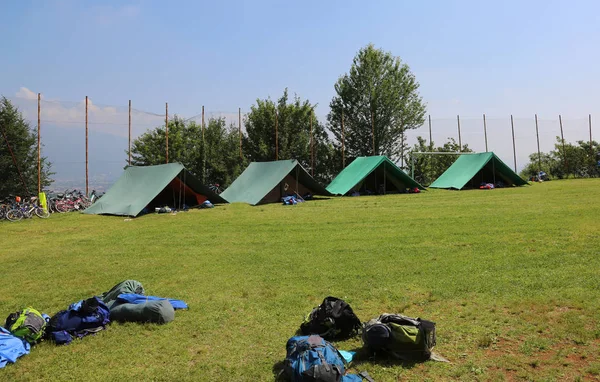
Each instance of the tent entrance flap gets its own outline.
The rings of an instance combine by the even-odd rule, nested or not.
[[[295,192],[302,195],[308,192],[314,195],[320,195],[327,196],[332,195],[328,191],[311,177],[298,161],[294,160],[278,160],[280,161],[262,162],[252,162],[236,180],[220,195],[229,202],[241,202],[253,205],[276,202],[280,202],[282,196],[287,193],[291,195]]]
[[[308,193],[314,193],[310,189],[298,181],[298,177],[292,176],[292,173],[290,173],[275,187],[261,200],[261,203],[271,203],[280,202],[282,197],[295,195],[296,193],[302,196],[306,195]]]
[[[462,189],[478,189],[482,184],[486,184],[490,183],[496,185],[498,184],[498,181],[502,181],[505,185],[509,185],[513,182],[501,172],[496,170],[495,161],[496,160],[492,159],[480,170],[477,173]]]
[[[405,192],[405,190],[410,187],[392,172],[387,169],[384,162],[384,164],[375,169],[368,175],[356,184],[351,190],[346,193],[348,195],[355,191],[363,193],[369,192],[381,194],[387,194],[400,193]]]
[[[355,191],[381,194],[405,192],[407,188],[418,188],[424,190],[425,188],[405,173],[385,156],[373,156],[369,157],[358,157],[348,166],[337,175],[326,189],[333,194],[340,195],[347,195],[351,194]]]
[[[199,205],[207,199],[205,196],[198,193],[193,190],[178,177],[176,177],[148,204],[147,208],[151,211],[157,207],[161,207],[168,206],[172,208],[181,208],[185,205],[191,207]]]
[[[226,201],[200,182],[179,163],[150,166],[132,166],[128,167],[114,185],[107,191],[105,195],[90,207],[83,212],[87,214],[107,214],[129,216],[137,216],[144,211],[152,212],[155,207],[169,206],[179,209],[186,205],[191,207],[200,204],[208,198],[214,203],[226,203]]]
[[[472,189],[477,188],[483,183],[487,183],[498,184],[499,180],[506,186],[520,186],[528,183],[525,181],[492,152],[473,154],[467,155],[463,154],[437,179],[429,187],[434,188],[459,189],[468,188]]]

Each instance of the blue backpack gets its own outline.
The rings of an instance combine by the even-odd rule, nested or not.
[[[286,346],[287,354],[284,364],[283,375],[285,375],[289,381],[296,382],[361,382],[364,378],[371,382],[373,382],[366,372],[360,375],[346,374],[346,362],[340,353],[333,345],[317,335],[309,336],[296,336],[289,339]]]
[[[68,309],[59,312],[49,319],[49,327],[50,337],[58,344],[67,344],[71,342],[73,336],[80,338],[93,333],[103,330],[110,321],[110,312],[107,306],[97,297],[93,297],[86,300],[82,300],[76,303],[71,304]]]

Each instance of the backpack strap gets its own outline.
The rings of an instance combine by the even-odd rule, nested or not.
[[[358,374],[358,375],[369,382],[374,382],[374,381],[370,376],[367,371],[363,371]]]
[[[344,301],[339,299],[332,304],[332,309],[331,313],[334,318],[340,318],[344,309],[348,304]]]
[[[328,373],[330,372],[331,368],[331,366],[327,361],[324,356],[322,352],[318,350],[315,350],[317,353],[321,361],[322,365]]]

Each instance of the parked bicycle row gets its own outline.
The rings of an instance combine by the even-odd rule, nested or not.
[[[44,203],[40,203],[39,197],[35,196],[33,197],[23,198],[19,196],[14,196],[8,197],[3,200],[0,199],[0,220],[18,221],[24,219],[32,218],[34,215],[40,218],[45,218],[49,217],[51,213],[61,213],[77,211],[82,211],[87,208],[96,201],[99,197],[94,189],[88,198],[82,191],[76,190],[67,191],[60,193],[50,192],[46,193],[46,204],[44,209]]]

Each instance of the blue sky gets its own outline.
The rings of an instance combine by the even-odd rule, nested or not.
[[[502,121],[505,136],[509,114],[526,119],[530,129],[534,112],[553,123],[560,112],[567,118],[586,118],[588,113],[597,114],[600,84],[600,2],[594,1],[343,1],[339,0],[325,1],[139,1],[14,0],[3,2],[0,18],[0,32],[3,37],[0,65],[0,95],[28,97],[40,91],[47,100],[80,101],[88,94],[95,104],[126,106],[131,98],[135,108],[162,114],[166,100],[171,112],[186,116],[196,115],[204,104],[208,111],[236,112],[238,107],[247,111],[256,98],[278,97],[285,88],[318,104],[317,115],[324,116],[334,92],[333,85],[337,78],[348,70],[356,51],[370,42],[401,57],[411,68],[421,85],[420,91],[433,118],[455,122],[455,116],[479,118],[483,112]]]
[[[370,42],[400,57],[409,64],[421,84],[421,92],[434,116],[497,114],[551,114],[586,115],[597,103],[600,80],[600,3],[595,1],[419,1],[303,1],[211,1],[90,1],[49,0],[4,2],[0,25],[3,38],[3,58],[0,62],[0,93],[12,97],[22,86],[54,99],[78,101],[87,94],[98,104],[124,104],[131,98],[140,109],[161,111],[168,100],[173,110],[185,115],[195,114],[202,103],[212,110],[236,111],[239,106],[246,110],[257,97],[278,96],[284,87],[319,104],[323,114],[333,94],[333,85],[338,76],[347,71],[357,50]]]

